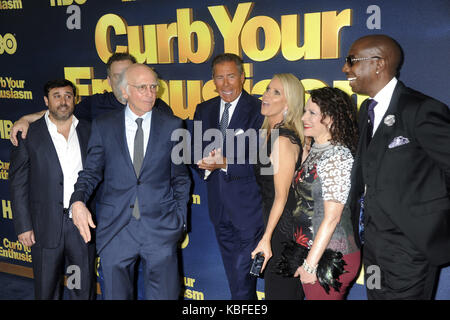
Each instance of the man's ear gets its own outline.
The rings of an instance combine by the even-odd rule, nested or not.
[[[48,107],[48,102],[49,102],[47,97],[45,95],[44,97],[44,101],[46,106]]]
[[[123,98],[128,101],[129,96],[126,89],[128,87],[122,88],[124,87],[120,88],[122,95]]]
[[[383,70],[384,72],[387,66],[385,59],[377,59],[376,73],[378,74],[383,72]]]

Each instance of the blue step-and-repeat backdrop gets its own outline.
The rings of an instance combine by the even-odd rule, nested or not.
[[[23,115],[44,109],[42,86],[47,80],[64,77],[76,83],[81,97],[112,90],[106,80],[106,61],[112,53],[129,51],[140,62],[155,67],[162,79],[161,98],[171,106],[175,114],[184,119],[192,119],[197,104],[216,95],[211,78],[211,59],[217,54],[230,51],[244,58],[246,75],[245,90],[260,97],[274,73],[292,72],[300,79],[307,90],[326,85],[338,87],[352,94],[345,76],[341,71],[347,51],[353,41],[363,35],[381,33],[390,35],[400,43],[406,55],[400,78],[407,85],[449,104],[450,90],[448,78],[450,61],[450,1],[446,0],[370,0],[277,0],[258,0],[251,2],[231,0],[173,0],[169,1],[141,0],[8,0],[0,2],[0,254],[0,271],[14,270],[14,266],[31,267],[32,258],[29,248],[23,247],[15,237],[8,185],[8,176],[10,157],[10,131],[14,122]],[[208,213],[205,184],[194,174],[195,187],[192,195],[188,234],[180,246],[185,298],[195,300],[229,299],[230,295],[221,259]],[[450,266],[441,270],[436,299],[450,299]],[[349,299],[366,299],[364,284],[361,275],[349,293]],[[264,299],[264,280],[258,280],[258,298]],[[362,97],[356,97],[359,104],[363,101]]]

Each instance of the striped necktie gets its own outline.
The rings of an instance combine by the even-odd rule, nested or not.
[[[225,102],[225,108],[223,112],[221,121],[220,122],[220,129],[222,133],[224,143],[225,145],[226,132],[227,126],[228,128],[229,116],[229,108],[231,107],[231,103],[227,102],[226,104]]]

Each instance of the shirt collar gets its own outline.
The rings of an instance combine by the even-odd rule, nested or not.
[[[242,91],[237,98],[231,102],[231,107],[229,108],[234,108],[237,104],[242,94]],[[224,108],[226,103],[228,102],[225,102],[221,97],[221,108]]]
[[[390,101],[398,81],[394,76],[373,98],[376,101],[380,104],[386,104],[388,105]]]
[[[152,110],[148,112],[141,116],[136,115],[130,108],[128,103],[127,103],[125,111],[125,115],[126,117],[134,122],[137,118],[143,118],[143,121],[145,121],[151,117],[152,111]]]
[[[49,117],[49,110],[47,110],[44,115],[44,118],[46,122],[48,128],[53,132],[57,132],[57,128],[56,124],[53,123]],[[75,129],[77,126],[79,122],[79,121],[73,113],[72,116],[72,127]]]

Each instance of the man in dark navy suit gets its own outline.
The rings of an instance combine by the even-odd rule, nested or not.
[[[95,248],[94,243],[85,243],[68,214],[69,201],[79,172],[83,167],[85,161],[90,130],[90,124],[73,116],[76,88],[69,80],[55,80],[47,83],[44,89],[45,93],[44,100],[49,109],[42,118],[31,124],[27,140],[22,140],[19,136],[19,147],[13,147],[11,154],[10,185],[15,229],[21,243],[32,248],[35,295],[36,299],[61,299],[62,295],[64,269],[68,269],[68,275],[76,271],[73,287],[69,286],[69,298],[74,299],[91,299],[95,298],[94,281],[94,266]]]
[[[243,90],[243,85],[245,78],[242,59],[237,55],[226,53],[215,57],[212,63],[213,75],[213,80],[219,96],[199,104],[196,109],[194,120],[201,122],[202,134],[209,129],[214,129],[223,131],[227,129],[234,134],[228,134],[222,148],[213,151],[198,162],[198,171],[207,183],[209,214],[214,226],[231,293],[231,299],[256,299],[256,278],[249,275],[252,261],[251,253],[258,243],[263,233],[263,224],[260,193],[255,178],[253,166],[249,159],[251,152],[255,153],[257,148],[247,143],[243,149],[236,149],[238,136],[249,129],[254,129],[256,133],[261,128],[263,120],[260,111],[261,102]],[[235,149],[232,156],[227,147],[234,144]],[[203,142],[201,154],[205,152],[206,142]]]

